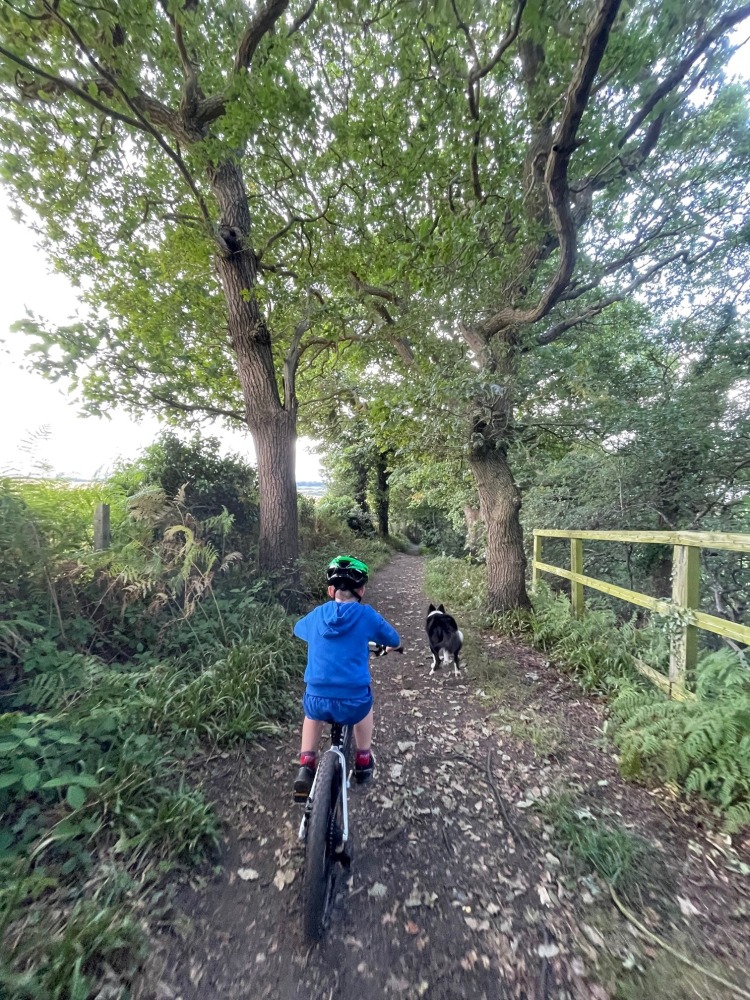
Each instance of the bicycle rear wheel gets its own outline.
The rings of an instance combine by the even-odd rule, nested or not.
[[[337,753],[326,752],[320,761],[311,814],[308,827],[305,849],[305,863],[302,887],[302,908],[304,932],[308,939],[316,941],[322,937],[328,921],[333,893],[335,850],[335,839],[341,787],[341,765]]]

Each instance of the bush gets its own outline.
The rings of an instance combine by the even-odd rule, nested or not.
[[[166,665],[152,671],[143,695],[147,713],[157,730],[193,733],[219,743],[246,740],[258,734],[277,730],[274,720],[291,707],[290,694],[297,679],[301,676],[305,649],[292,635],[291,620],[278,608],[266,607],[258,609],[245,620],[242,639],[227,646],[223,656],[205,664],[197,672],[190,657],[185,657],[182,667]]]
[[[238,455],[224,456],[220,454],[221,442],[214,438],[205,438],[195,435],[187,442],[172,433],[166,432],[152,445],[146,449],[142,457],[131,466],[119,470],[112,479],[131,495],[148,486],[160,488],[168,497],[174,497],[184,488],[184,503],[187,513],[201,521],[218,516],[225,510],[232,516],[236,533],[243,537],[255,532],[258,520],[259,503],[256,471]]]
[[[406,510],[402,515],[404,519],[399,525],[399,530],[413,543],[424,547],[429,550],[443,555],[459,558],[465,553],[465,531],[456,529],[448,516],[441,510],[424,503],[414,505]]]
[[[4,822],[0,835],[0,993],[17,998],[89,998],[108,976],[125,988],[142,957],[143,892],[167,867],[195,863],[213,853],[220,835],[216,812],[185,778],[201,739],[224,745],[271,731],[289,711],[306,650],[292,635],[292,621],[276,600],[280,585],[259,576],[252,559],[238,560],[231,540],[252,554],[254,543],[253,471],[167,437],[139,468],[121,471],[116,483],[78,490],[55,484],[0,483],[0,664],[6,668],[0,696],[0,809]],[[336,553],[353,552],[376,570],[392,551],[382,541],[359,536],[303,498],[300,503],[302,589],[294,595],[299,606],[325,591],[324,567]],[[112,545],[103,552],[92,552],[92,512],[100,500],[112,504]],[[237,532],[244,515],[251,535]],[[119,895],[108,886],[128,885]]]
[[[350,554],[365,562],[372,573],[386,562],[392,553],[386,541],[378,538],[365,538],[355,535],[337,516],[329,514],[322,506],[318,513],[314,526],[303,529],[301,537],[300,580],[302,594],[317,600],[325,599],[326,593],[325,568],[335,555]]]
[[[234,526],[227,511],[200,522],[187,511],[181,493],[175,501],[155,487],[129,497],[112,487],[78,491],[53,484],[0,483],[0,613],[0,656],[7,668],[0,719],[0,811],[5,821],[0,836],[0,903],[0,939],[6,959],[0,965],[0,993],[16,997],[89,997],[107,970],[125,984],[142,953],[141,917],[129,919],[157,865],[192,864],[212,853],[219,840],[219,823],[213,808],[185,781],[186,761],[195,753],[198,736],[226,742],[268,731],[290,704],[290,689],[300,672],[303,649],[291,637],[292,622],[273,601],[272,587],[258,578],[241,582],[223,539]],[[117,879],[138,875],[130,895],[111,910],[93,898],[101,891],[102,858],[109,858]],[[105,552],[92,552],[92,506],[104,498],[113,502],[113,542]],[[215,593],[216,574],[224,585]]]

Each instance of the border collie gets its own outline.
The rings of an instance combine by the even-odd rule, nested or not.
[[[430,603],[426,620],[426,630],[433,659],[430,672],[430,676],[442,665],[448,666],[453,663],[455,676],[459,676],[459,656],[463,642],[463,634],[459,629],[454,618],[446,612],[444,607],[441,603],[437,608]]]

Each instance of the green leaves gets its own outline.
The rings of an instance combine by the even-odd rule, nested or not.
[[[85,740],[79,733],[51,728],[48,724],[52,720],[44,715],[20,717],[19,724],[10,729],[9,736],[0,743],[0,754],[8,763],[0,776],[0,792],[22,801],[29,795],[52,801],[63,795],[68,805],[75,810],[83,806],[86,796],[85,788],[96,789],[99,784],[97,778],[78,763],[82,754],[90,753]]]
[[[74,784],[70,784],[67,789],[66,796],[66,800],[72,809],[77,809],[84,805],[86,795],[84,790],[80,785]]]

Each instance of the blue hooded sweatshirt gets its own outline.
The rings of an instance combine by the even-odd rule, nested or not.
[[[371,606],[353,602],[330,601],[317,607],[294,625],[294,635],[308,643],[308,660],[304,679],[307,685],[307,693],[321,697],[350,699],[368,695],[371,682],[368,642],[391,646],[400,646],[400,634]]]

